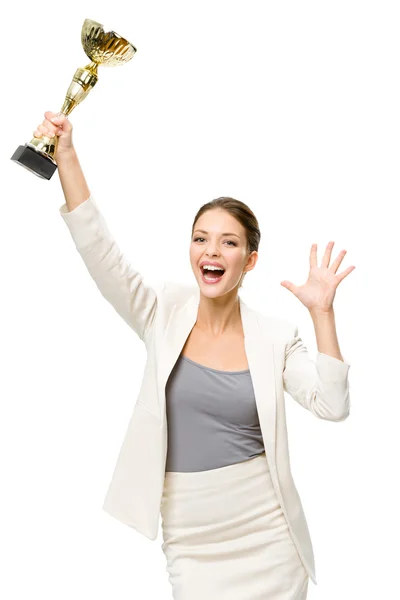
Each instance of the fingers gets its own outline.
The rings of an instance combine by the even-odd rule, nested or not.
[[[335,274],[340,265],[344,257],[347,252],[347,250],[341,250],[341,251],[337,257],[332,264],[330,268]]]
[[[67,117],[62,113],[55,113],[47,110],[44,114],[45,118],[42,123],[38,125],[34,132],[34,136],[39,138],[43,136],[52,137],[56,135],[60,136],[64,130],[67,134],[72,131],[72,126]]]
[[[309,260],[310,269],[311,268],[317,266],[317,244],[312,244],[310,251]]]
[[[60,116],[61,116],[61,114],[57,112],[47,111],[44,114],[45,118],[49,120],[50,120],[55,117]],[[64,114],[63,116],[65,116]]]
[[[44,120],[42,124],[38,125],[35,131],[34,130],[34,135],[35,137],[39,137],[46,136],[50,138],[56,135],[59,130],[60,132],[59,128],[50,123],[46,122],[46,120]]]
[[[335,242],[331,241],[327,243],[326,249],[324,255],[321,262],[321,266],[324,267],[328,268],[330,260],[331,260],[332,250]]]
[[[62,129],[55,124],[53,124],[49,119],[44,119],[42,123],[38,125],[34,133],[34,137],[39,137],[46,136],[50,138],[56,135],[61,133]]]

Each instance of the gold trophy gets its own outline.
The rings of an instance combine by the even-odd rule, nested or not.
[[[60,112],[68,116],[72,111],[88,94],[97,82],[98,78],[97,70],[98,65],[111,66],[121,65],[129,61],[137,51],[133,45],[113,31],[105,32],[101,24],[92,20],[86,19],[83,24],[81,32],[81,40],[84,51],[91,61],[86,67],[76,69]],[[50,138],[44,135],[40,138],[34,137],[30,142],[18,147],[11,159],[40,177],[49,180],[57,168],[55,158],[58,140],[57,135]]]

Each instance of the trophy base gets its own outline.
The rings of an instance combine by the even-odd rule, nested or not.
[[[49,180],[52,176],[57,168],[57,165],[49,158],[38,152],[26,144],[24,146],[20,145],[10,159],[19,164],[38,176],[45,179]]]

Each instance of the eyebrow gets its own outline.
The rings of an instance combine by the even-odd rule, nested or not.
[[[230,232],[226,232],[221,234],[221,235],[226,236],[233,236],[231,235],[238,237],[240,240],[240,236],[238,234]],[[204,230],[196,229],[194,233],[197,231],[206,234],[208,234],[208,232]]]

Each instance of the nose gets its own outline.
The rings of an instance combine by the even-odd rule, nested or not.
[[[218,256],[219,253],[218,252],[216,248],[215,248],[210,244],[211,245],[207,248],[206,253],[207,256]]]

